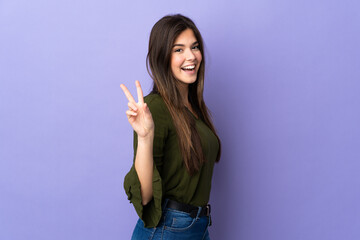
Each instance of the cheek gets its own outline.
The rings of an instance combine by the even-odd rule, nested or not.
[[[202,55],[201,52],[198,52],[196,56],[198,63],[201,63],[202,59]]]
[[[172,74],[176,76],[177,75],[179,70],[178,69],[176,62],[176,61],[173,57],[171,60],[171,70]]]
[[[171,67],[174,72],[175,69],[175,71],[177,70],[178,71],[182,65],[183,61],[182,61],[181,57],[177,56],[172,56],[171,61]]]

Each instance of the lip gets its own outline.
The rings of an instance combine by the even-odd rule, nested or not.
[[[186,70],[181,69],[182,72],[188,75],[193,75],[197,73],[197,71],[195,67],[193,70],[189,71],[190,70],[184,71]]]
[[[194,63],[192,64],[190,64],[180,67],[183,68],[190,66],[194,66],[194,70],[196,68],[196,64]]]

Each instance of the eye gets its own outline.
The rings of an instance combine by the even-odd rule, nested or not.
[[[183,50],[181,49],[175,49],[174,52],[181,52]]]
[[[200,49],[199,45],[195,45],[197,46],[193,46],[193,49],[200,50]]]

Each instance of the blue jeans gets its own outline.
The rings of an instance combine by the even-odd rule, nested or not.
[[[153,228],[145,228],[143,221],[139,219],[133,232],[132,240],[185,240],[189,239],[192,240],[210,240],[208,231],[208,227],[211,223],[211,217],[204,216],[200,217],[198,216],[201,210],[200,207],[196,217],[192,218],[189,213],[187,213],[172,209],[166,207],[163,211],[162,217],[157,227]]]

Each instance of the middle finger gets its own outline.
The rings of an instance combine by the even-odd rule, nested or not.
[[[135,99],[133,97],[130,92],[124,84],[121,84],[120,86],[125,94],[127,98],[129,101],[130,102],[134,102],[135,104]]]

